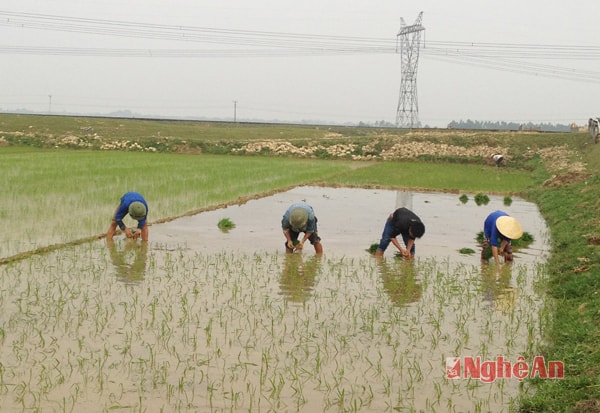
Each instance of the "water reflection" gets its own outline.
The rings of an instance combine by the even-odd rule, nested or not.
[[[298,253],[293,254],[286,254],[282,274],[280,280],[280,285],[281,293],[290,301],[299,303],[303,303],[311,296],[315,283],[316,276],[320,271],[322,260],[322,254],[311,256],[307,259],[304,259],[302,254]]]
[[[394,265],[389,265],[387,261],[382,259],[378,259],[377,263],[383,286],[391,302],[400,307],[410,303],[418,301],[422,297],[423,288],[416,278],[414,263],[412,260],[393,260]]]
[[[145,273],[147,259],[148,243],[143,241],[139,242],[131,239],[127,239],[123,248],[120,250],[117,246],[114,240],[107,240],[106,243],[110,253],[111,260],[116,270],[117,279],[127,284],[137,284],[143,280]]]
[[[542,253],[548,251],[548,230],[535,205],[515,197],[509,208],[504,205],[502,196],[491,196],[486,208],[479,207],[472,202],[463,204],[456,193],[439,193],[350,188],[310,187],[302,186],[291,190],[244,203],[185,217],[152,227],[152,242],[166,245],[170,248],[177,248],[179,244],[184,244],[195,251],[205,253],[219,253],[224,248],[251,254],[282,249],[282,239],[277,236],[282,231],[279,220],[264,220],[266,216],[274,217],[281,216],[282,205],[290,205],[299,200],[305,200],[318,212],[319,222],[326,226],[327,257],[341,256],[348,257],[365,257],[365,248],[380,239],[382,227],[382,217],[387,217],[394,208],[405,207],[415,212],[421,218],[428,228],[425,236],[418,241],[420,259],[431,258],[438,259],[447,257],[452,260],[478,265],[480,256],[467,256],[458,252],[462,248],[476,249],[477,245],[473,238],[481,230],[480,225],[491,210],[501,209],[513,216],[518,216],[521,223],[537,242],[532,247],[539,249],[529,255],[519,253],[517,262],[521,264],[539,260]],[[223,233],[216,224],[225,216],[236,223],[236,231],[249,235],[242,237]],[[202,228],[203,237],[198,237],[198,228]],[[366,215],[360,211],[370,211]]]
[[[491,265],[487,263],[482,263],[481,268],[481,289],[484,300],[488,302],[490,307],[498,311],[505,311],[514,308],[516,297],[516,288],[511,286],[512,270],[513,264],[499,265]]]

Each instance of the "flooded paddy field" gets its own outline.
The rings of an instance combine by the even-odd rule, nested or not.
[[[468,195],[469,199],[464,205],[459,199],[460,194],[431,192],[427,193],[373,189],[314,187],[299,187],[292,190],[245,203],[178,219],[165,225],[151,226],[152,241],[166,247],[183,246],[197,252],[219,252],[223,250],[253,253],[261,251],[273,253],[283,251],[284,239],[281,229],[281,219],[286,209],[294,202],[305,201],[313,207],[318,220],[318,229],[327,256],[364,257],[365,251],[371,244],[379,241],[386,219],[396,208],[404,206],[414,211],[423,221],[426,227],[426,235],[417,241],[417,257],[445,258],[472,263],[478,261],[459,253],[460,248],[470,248],[477,250],[476,236],[483,228],[483,221],[490,212],[500,209],[519,219],[525,230],[534,236],[535,242],[526,250],[520,252],[520,261],[538,261],[546,249],[548,240],[547,228],[535,205],[518,198],[513,198],[510,206],[504,205],[504,196],[489,196],[489,204],[477,206],[473,194]],[[220,230],[217,225],[222,218],[228,218],[237,226],[227,233]],[[386,255],[393,256],[393,246],[389,246]],[[305,253],[314,251],[307,243]]]
[[[111,244],[102,239],[1,266],[0,297],[0,406],[8,411],[284,412],[345,411],[384,412],[406,411],[507,412],[522,385],[517,378],[448,378],[447,357],[495,360],[498,355],[513,363],[521,356],[531,363],[544,331],[549,311],[543,298],[544,264],[548,249],[548,231],[535,206],[517,198],[505,207],[502,197],[491,196],[488,205],[476,206],[472,195],[467,203],[460,202],[457,194],[415,193],[367,189],[300,187],[287,192],[150,227],[150,242],[146,245],[117,238]],[[480,264],[476,238],[488,213],[499,208],[518,218],[535,240],[528,248],[516,251],[512,265]],[[426,235],[417,242],[417,258],[413,261],[396,260],[390,247],[381,261],[364,251],[379,239],[387,215],[400,206],[410,207],[426,224]],[[301,254],[285,255],[280,220],[288,205],[303,199],[315,208],[325,253],[317,257],[309,244]],[[217,222],[226,216],[237,226],[226,233],[217,228]],[[461,248],[474,248],[474,255],[459,254]]]

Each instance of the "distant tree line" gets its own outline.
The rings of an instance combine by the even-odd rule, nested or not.
[[[358,123],[358,127],[368,127],[389,128],[395,128],[396,126],[395,124],[387,121],[381,120],[382,121],[369,122],[365,122],[361,121]]]
[[[542,131],[565,132],[569,132],[571,129],[571,125],[543,123],[537,124],[530,122],[526,123],[522,123],[499,121],[494,122],[486,121],[460,120],[462,121],[453,121],[448,124],[448,128],[453,129],[475,129],[498,130],[531,130]]]
[[[540,123],[538,124],[530,122],[526,123],[521,123],[501,121],[476,121],[468,119],[468,120],[453,121],[448,124],[446,128],[453,129],[498,130],[511,130],[563,132],[567,132],[571,131],[571,125],[544,123]],[[396,124],[382,120],[381,121],[369,122],[359,122],[358,127],[364,127],[395,128]],[[417,128],[431,128],[427,125],[423,126],[419,124]]]

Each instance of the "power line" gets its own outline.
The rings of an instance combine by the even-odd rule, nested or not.
[[[161,49],[124,48],[56,47],[32,46],[16,46],[0,45],[0,54],[43,55],[66,56],[94,56],[117,57],[195,58],[208,58],[231,57],[235,58],[258,57],[279,57],[343,55],[366,54],[392,54],[392,49],[386,52],[374,48],[359,49],[312,49],[308,48],[284,50],[264,49]]]
[[[200,43],[211,47],[200,48],[101,48],[79,47],[54,47],[15,45],[0,45],[0,54],[116,57],[133,58],[229,58],[274,57],[396,54],[396,39],[299,34],[278,32],[255,31],[117,21],[18,12],[0,11],[0,27],[90,34],[113,37],[127,37],[190,43]],[[537,61],[600,61],[600,46],[579,46],[532,44],[429,41],[419,50],[423,58],[514,73],[541,76],[590,83],[600,83],[600,72],[545,64],[533,63]]]
[[[332,51],[349,52],[395,53],[396,38],[377,38],[304,34],[277,32],[256,31],[173,25],[154,24],[48,15],[40,14],[0,11],[0,26],[13,27],[21,29],[35,29],[55,31],[84,33],[108,36],[141,38],[182,42],[193,42],[237,46],[280,48],[289,50],[296,49],[321,50],[325,53]],[[595,60],[600,58],[600,46],[580,46],[528,44],[435,41],[428,40],[422,49],[424,54],[452,53],[458,55],[539,59],[572,59]]]
[[[181,42],[194,42],[226,45],[260,47],[266,46],[276,48],[290,49],[294,48],[331,49],[343,50],[347,48],[351,49],[376,48],[389,48],[392,52],[395,41],[388,39],[366,38],[342,36],[330,36],[258,31],[237,30],[201,27],[153,24],[80,18],[0,11],[0,26],[14,27],[24,29],[32,29],[93,34],[109,36],[126,37],[176,41]]]
[[[541,65],[529,62],[468,57],[462,56],[442,56],[429,55],[429,59],[440,61],[464,65],[471,67],[477,67],[512,73],[520,74],[535,75],[544,77],[575,81],[587,83],[600,83],[600,72],[588,71],[579,69],[562,67],[549,65]]]

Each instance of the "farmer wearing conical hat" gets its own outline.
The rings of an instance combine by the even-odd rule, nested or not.
[[[284,214],[281,223],[283,232],[286,239],[285,245],[286,253],[292,253],[296,250],[302,250],[306,240],[309,240],[314,247],[316,253],[321,254],[323,250],[320,238],[317,231],[317,219],[311,206],[303,202],[299,202],[291,205]],[[304,233],[303,237],[299,242],[298,238],[300,233]]]
[[[518,221],[503,211],[498,210],[489,214],[485,220],[484,225],[484,239],[482,247],[481,257],[482,261],[486,261],[486,250],[491,247],[492,255],[496,263],[499,264],[499,255],[503,255],[506,263],[513,260],[511,240],[520,239],[523,234],[522,227]]]
[[[148,206],[143,196],[137,192],[127,192],[120,198],[120,203],[116,209],[111,223],[107,232],[106,237],[108,240],[112,239],[116,231],[117,226],[125,233],[126,237],[135,239],[139,237],[144,241],[148,241],[148,229],[147,220]],[[123,221],[124,217],[128,214],[133,219],[138,221],[137,229],[127,228]]]

